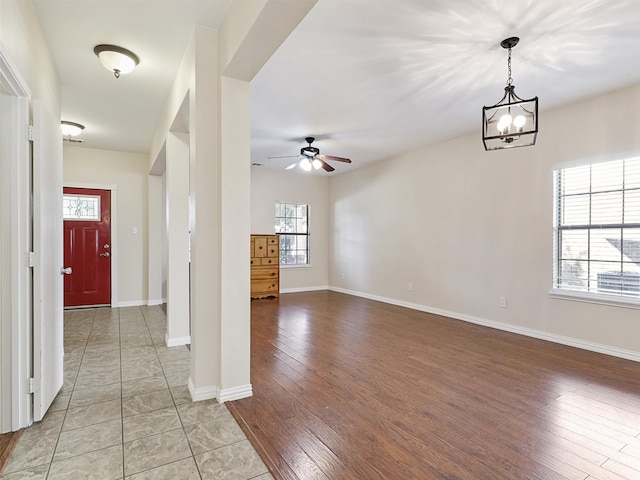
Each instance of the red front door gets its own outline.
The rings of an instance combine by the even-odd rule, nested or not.
[[[111,235],[110,190],[104,190],[65,187],[63,191],[64,195],[64,266],[72,269],[70,274],[64,276],[64,307],[108,305],[111,303]]]

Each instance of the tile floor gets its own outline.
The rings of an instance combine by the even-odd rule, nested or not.
[[[74,479],[189,480],[203,479],[265,480],[273,478],[225,406],[213,401],[191,402],[187,387],[190,351],[185,347],[164,347],[166,317],[160,307],[131,307],[114,309],[106,308],[65,311],[65,378],[63,387],[44,419],[24,431],[2,474],[0,479]]]

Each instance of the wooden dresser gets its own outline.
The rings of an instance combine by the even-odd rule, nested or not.
[[[279,297],[279,237],[276,235],[251,235],[251,298]]]

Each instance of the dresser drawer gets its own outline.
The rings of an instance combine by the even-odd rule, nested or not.
[[[255,263],[251,270],[251,280],[267,280],[274,279],[278,280],[279,269],[277,267],[267,266],[255,266]]]
[[[266,257],[268,258],[257,259],[255,260],[260,260],[260,263],[256,262],[255,264],[257,265],[259,264],[265,266],[274,265],[278,265],[279,259],[278,257]]]
[[[252,257],[267,257],[267,237],[255,237],[253,240]]]
[[[279,284],[277,280],[256,280],[252,281],[252,297],[255,298],[270,296],[277,296],[279,292]]]

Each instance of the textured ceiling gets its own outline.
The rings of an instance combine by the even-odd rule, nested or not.
[[[268,159],[272,156],[296,155],[310,134],[323,154],[351,157],[353,165],[335,164],[336,174],[434,142],[477,131],[479,150],[481,107],[499,101],[506,81],[506,52],[498,44],[508,36],[520,36],[521,42],[513,51],[513,78],[517,93],[524,98],[539,96],[541,109],[540,136],[544,136],[544,112],[551,107],[640,82],[640,5],[638,0],[320,0],[252,82],[252,162],[264,164],[266,168],[285,168],[293,159]],[[195,22],[211,28],[219,27],[230,2],[226,0],[193,1],[183,0],[33,0],[61,78],[63,119],[85,123],[85,146],[146,153],[171,84]],[[91,50],[97,43],[113,43],[129,48],[142,58],[135,72],[116,81],[100,64]]]

